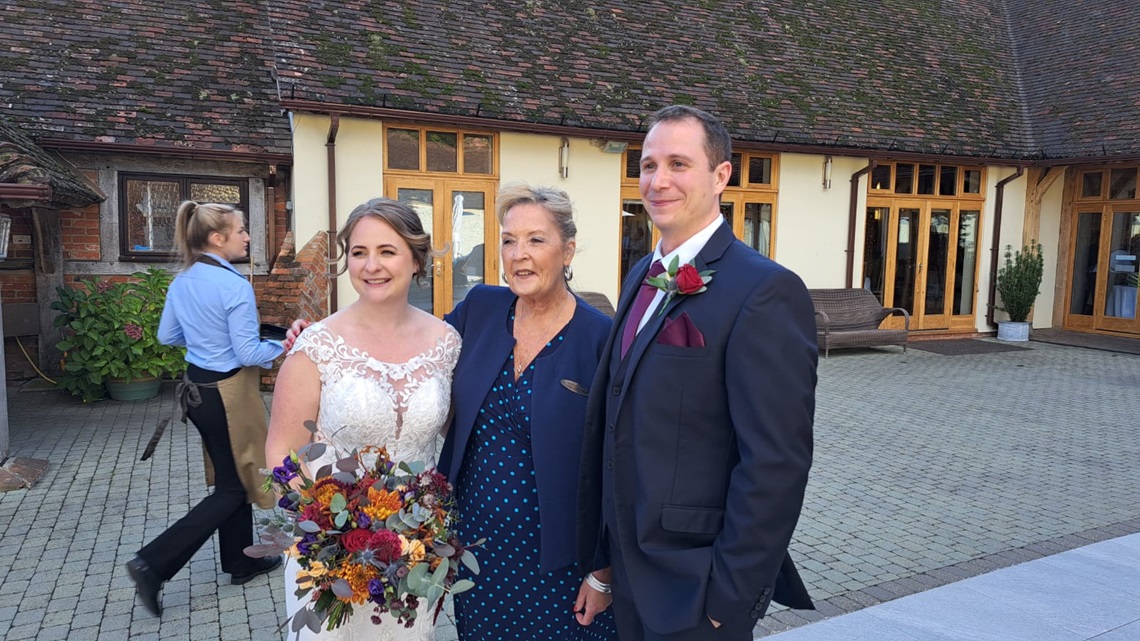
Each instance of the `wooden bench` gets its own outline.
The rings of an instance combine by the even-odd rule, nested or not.
[[[884,308],[870,291],[863,289],[813,289],[808,291],[815,307],[817,322],[817,340],[827,359],[830,348],[901,345],[905,354],[909,328],[909,312],[900,308]],[[886,317],[900,312],[904,317],[905,329],[890,329],[880,328],[880,324]]]

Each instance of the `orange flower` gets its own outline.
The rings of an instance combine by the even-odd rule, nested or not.
[[[378,569],[371,565],[362,565],[354,563],[345,563],[330,572],[331,576],[343,579],[350,585],[353,593],[350,598],[339,598],[343,601],[355,604],[362,604],[366,602],[369,595],[368,586],[368,581],[379,576]]]
[[[344,491],[338,482],[330,478],[324,478],[307,491],[307,495],[323,508],[327,509],[331,503],[333,495]]]
[[[362,508],[363,512],[376,522],[381,523],[391,515],[399,511],[402,506],[402,502],[398,493],[382,489],[380,491],[369,487],[368,494],[370,504]]]
[[[296,577],[298,588],[311,588],[316,586],[320,578],[324,577],[328,572],[327,568],[321,561],[310,561],[310,567],[307,569],[300,569],[297,573]]]
[[[402,553],[408,560],[409,567],[412,567],[424,559],[426,554],[426,550],[424,544],[420,541],[416,539],[409,539],[401,535],[400,540],[403,548]]]

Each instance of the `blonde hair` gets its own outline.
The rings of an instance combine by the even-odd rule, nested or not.
[[[553,187],[533,186],[519,182],[503,185],[496,198],[496,213],[498,221],[502,226],[506,214],[517,205],[534,204],[540,206],[547,212],[558,231],[563,245],[576,238],[576,225],[573,218],[573,204],[566,192]]]
[[[212,203],[198,203],[190,200],[182,202],[178,209],[175,224],[174,245],[181,257],[184,267],[190,267],[207,248],[210,234],[217,232],[227,239],[234,226],[234,216],[244,218],[243,212],[233,205]]]

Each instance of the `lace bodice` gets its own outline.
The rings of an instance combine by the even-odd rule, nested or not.
[[[291,353],[301,351],[316,364],[320,375],[321,385],[317,440],[331,446],[322,457],[312,462],[313,471],[364,445],[386,446],[393,460],[418,461],[435,464],[439,436],[449,410],[452,375],[461,347],[460,335],[450,326],[431,348],[402,363],[391,363],[378,360],[347,342],[319,321],[306,329],[297,340]],[[411,629],[400,627],[387,614],[379,627],[370,622],[370,606],[358,606],[358,611],[347,624],[331,632],[323,630],[317,636],[305,629],[298,635],[289,632],[288,639],[331,641],[428,641],[434,637],[426,602],[420,606],[420,622]],[[302,604],[295,595],[297,562],[288,558],[285,569],[286,609],[292,615]]]
[[[337,453],[343,456],[364,445],[386,446],[393,460],[435,462],[437,440],[449,410],[452,375],[460,350],[461,338],[450,325],[433,347],[401,363],[391,363],[378,360],[348,343],[319,321],[306,329],[297,340],[292,352],[301,351],[315,363],[320,374],[321,388],[317,440],[333,447],[319,460],[314,462],[316,467],[336,460]]]

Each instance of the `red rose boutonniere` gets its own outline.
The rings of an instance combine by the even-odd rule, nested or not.
[[[663,313],[670,300],[677,295],[694,295],[705,291],[716,270],[709,270],[698,272],[692,262],[679,266],[679,258],[675,256],[664,273],[658,276],[646,278],[646,283],[661,290],[665,293],[665,297],[658,313]]]

